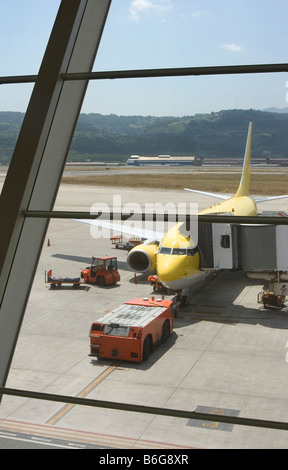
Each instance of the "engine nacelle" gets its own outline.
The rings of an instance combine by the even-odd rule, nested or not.
[[[143,273],[149,272],[153,271],[156,267],[158,246],[157,244],[141,244],[134,247],[129,253],[126,260],[129,269],[134,272]]]

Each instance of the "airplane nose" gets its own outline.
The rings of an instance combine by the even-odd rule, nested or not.
[[[186,257],[175,256],[169,255],[159,255],[157,261],[157,272],[160,280],[164,282],[170,282],[183,277],[186,275],[187,268]]]

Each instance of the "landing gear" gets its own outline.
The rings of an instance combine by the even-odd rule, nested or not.
[[[180,295],[180,301],[181,307],[185,307],[189,305],[189,300],[187,295]]]

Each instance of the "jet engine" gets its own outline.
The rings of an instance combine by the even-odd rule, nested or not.
[[[149,272],[153,271],[156,267],[157,257],[158,248],[159,248],[158,244],[153,243],[149,244],[144,243],[134,247],[129,253],[126,260],[129,269],[134,272],[143,273]]]

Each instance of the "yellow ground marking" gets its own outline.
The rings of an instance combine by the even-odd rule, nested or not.
[[[113,372],[116,366],[111,365],[108,369],[107,369],[98,377],[92,382],[83,390],[76,396],[79,398],[83,398],[87,396],[91,391],[109,375]],[[58,412],[46,423],[49,425],[53,425],[63,418],[63,416],[67,414],[75,405],[73,404],[67,404]]]

